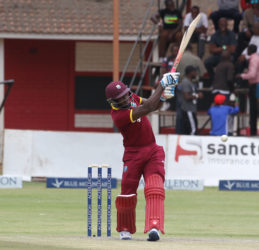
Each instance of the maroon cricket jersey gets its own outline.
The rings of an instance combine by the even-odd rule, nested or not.
[[[132,111],[135,107],[140,105],[143,99],[133,93],[131,100],[130,98],[131,103],[131,107],[128,109],[118,109],[113,107],[111,111],[111,115],[115,125],[121,133],[123,137],[123,143],[124,147],[137,147],[146,146],[155,142],[155,137],[150,123],[147,117],[144,116],[133,122],[132,115]]]

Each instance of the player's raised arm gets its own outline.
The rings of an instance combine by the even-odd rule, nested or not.
[[[174,87],[178,84],[178,80],[180,75],[179,71],[174,73],[170,73],[164,74],[164,75],[158,86],[155,91],[149,98],[144,101],[143,105],[141,105],[133,109],[132,113],[132,117],[134,121],[141,117],[150,113],[151,112],[156,110],[159,106],[160,101],[165,101],[164,97],[162,96],[161,96],[164,90],[168,87],[172,89],[169,91],[174,92]]]

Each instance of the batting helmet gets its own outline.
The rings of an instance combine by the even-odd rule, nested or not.
[[[114,100],[118,99],[123,96],[131,90],[123,83],[119,81],[114,81],[116,82],[112,82],[107,85],[105,90],[106,98],[109,99],[114,99]]]
[[[119,104],[116,100],[122,97],[127,94],[130,90],[125,84],[119,81],[109,83],[106,87],[105,92],[107,100],[113,107],[116,107],[121,108],[120,103]]]

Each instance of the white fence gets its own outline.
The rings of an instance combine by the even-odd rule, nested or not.
[[[122,157],[123,153],[122,136],[117,133],[97,133],[75,132],[59,132],[16,130],[5,130],[4,143],[3,174],[28,177],[32,176],[57,177],[86,177],[88,165],[94,163],[101,164],[106,163],[111,165],[113,171],[112,176],[119,179],[121,178],[122,170]],[[202,136],[157,135],[157,144],[164,146],[166,157],[166,179],[199,179],[203,180],[205,185],[213,186],[217,186],[220,179],[246,179],[259,180],[259,139],[246,137],[230,137],[226,143],[221,142],[220,137]]]

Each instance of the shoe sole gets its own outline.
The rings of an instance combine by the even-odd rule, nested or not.
[[[149,238],[146,240],[151,241],[158,241],[160,238],[157,232],[154,231],[149,233]]]
[[[126,238],[119,238],[122,240],[130,240],[132,239],[128,237]]]

